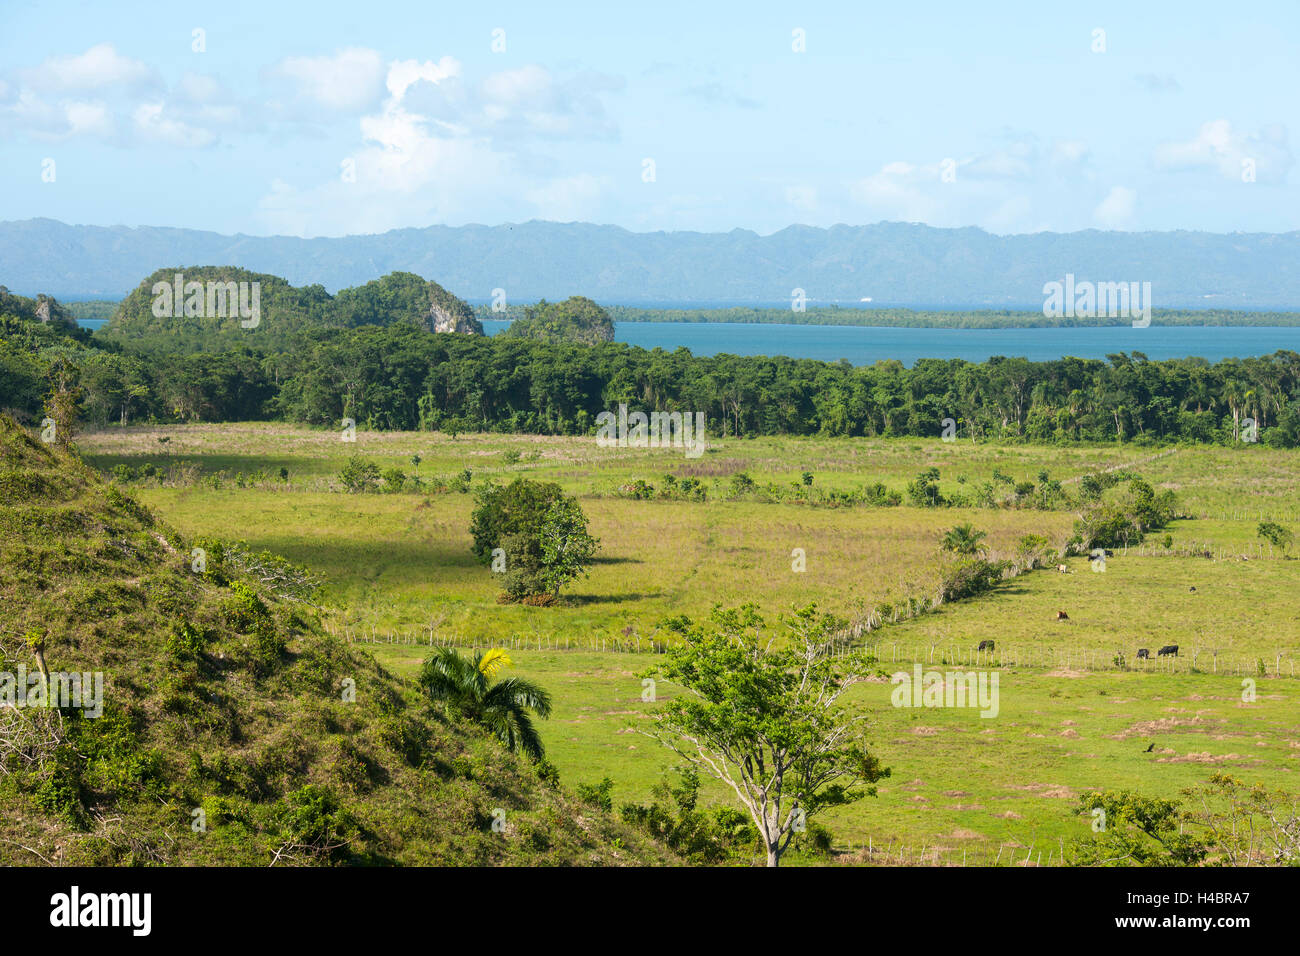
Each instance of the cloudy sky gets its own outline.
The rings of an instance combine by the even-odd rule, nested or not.
[[[233,233],[328,236],[430,225],[551,220],[613,223],[633,230],[774,231],[796,222],[821,226],[900,220],[1005,233],[1100,229],[1280,232],[1300,229],[1300,175],[1293,167],[1300,113],[1300,2],[1017,3],[924,2],[568,3],[363,2],[77,3],[0,1],[0,221],[44,216],[74,223],[177,226]]]

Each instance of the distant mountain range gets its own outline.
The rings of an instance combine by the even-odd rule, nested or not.
[[[35,219],[0,223],[0,283],[21,294],[47,293],[60,298],[122,298],[155,269],[167,266],[233,265],[282,276],[295,285],[320,284],[332,292],[402,270],[432,279],[462,298],[481,303],[503,288],[509,303],[584,295],[604,304],[773,304],[789,302],[795,289],[803,289],[809,305],[833,303],[926,308],[1042,308],[1044,284],[1070,275],[1095,282],[1150,282],[1156,308],[1300,309],[1300,234],[1218,234],[1186,231],[1127,233],[1094,231],[997,236],[976,228],[946,229],[900,223],[822,228],[792,226],[766,237],[740,228],[727,233],[668,232],[636,233],[614,226],[536,221],[496,226],[435,226],[337,238],[253,237],[165,227],[97,227]]]

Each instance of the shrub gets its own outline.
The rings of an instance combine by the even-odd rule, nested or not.
[[[363,493],[373,491],[377,488],[381,476],[378,466],[358,455],[353,455],[338,476],[349,493]]]
[[[403,471],[397,468],[391,468],[384,471],[382,476],[385,490],[391,493],[397,493],[402,491],[405,486],[407,481],[407,477]]]
[[[942,572],[940,590],[945,601],[955,601],[985,593],[998,585],[1007,566],[1005,561],[991,561],[978,557],[964,557],[949,563]]]

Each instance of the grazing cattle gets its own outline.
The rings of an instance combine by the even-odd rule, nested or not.
[[[1144,752],[1145,753],[1150,753],[1153,751],[1154,747],[1154,743],[1151,743],[1148,747]]]
[[[1136,656],[1140,659],[1149,659],[1149,649],[1145,648],[1137,650]]]
[[[986,650],[992,652],[994,649],[994,641],[990,640],[984,640],[980,642],[976,652],[981,652]]]
[[[1179,645],[1167,645],[1160,648],[1157,653],[1158,656],[1178,656]]]
[[[1064,564],[1057,565],[1057,570],[1061,573],[1069,573],[1069,569],[1068,565]]]
[[[1069,618],[1067,613],[1063,611],[1058,611],[1056,617],[1056,621],[1068,620]]]
[[[1197,588],[1195,586],[1191,586],[1189,589],[1190,592],[1196,592]]]
[[[1104,552],[1106,557],[1114,557],[1114,551],[1109,549],[1105,549]]]

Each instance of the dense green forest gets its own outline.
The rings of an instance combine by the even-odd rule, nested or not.
[[[28,422],[40,419],[54,384],[77,401],[82,421],[97,426],[144,421],[207,421],[277,419],[330,426],[346,416],[371,429],[485,430],[574,434],[594,433],[596,415],[626,402],[632,409],[705,412],[709,435],[801,434],[938,436],[946,426],[957,438],[1044,441],[1229,442],[1247,439],[1284,447],[1300,444],[1300,354],[1289,352],[1212,364],[1198,358],[1152,362],[1139,352],[1110,355],[1106,361],[1071,358],[1045,362],[999,357],[980,364],[959,360],[921,360],[911,370],[892,360],[865,367],[781,357],[694,356],[686,349],[648,351],[612,341],[592,346],[470,335],[436,334],[417,321],[371,324],[386,314],[353,308],[347,323],[241,330],[236,321],[182,320],[174,327],[151,315],[145,302],[123,323],[92,339],[66,321],[40,321],[40,301],[5,294],[0,322],[0,405]],[[282,295],[289,307],[319,308],[340,315],[328,294],[263,285],[263,312]]]

